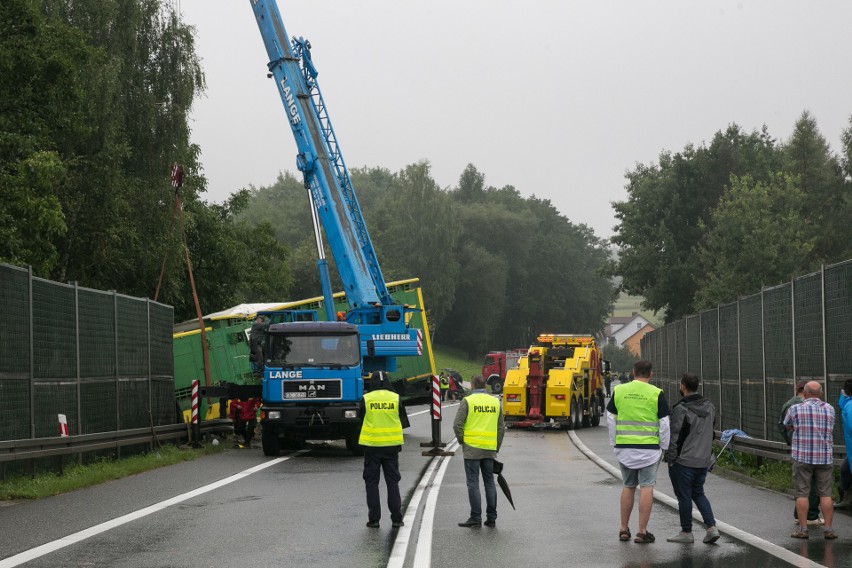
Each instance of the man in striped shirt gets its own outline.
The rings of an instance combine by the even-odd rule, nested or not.
[[[822,386],[816,380],[805,384],[803,403],[790,407],[783,422],[787,428],[793,432],[791,457],[793,461],[792,473],[799,527],[791,536],[795,538],[805,539],[809,536],[807,526],[808,495],[811,483],[815,483],[820,500],[820,507],[825,522],[824,531],[824,539],[837,539],[832,527],[833,514],[832,491],[834,479],[833,472],[833,431],[835,420],[835,412],[833,407],[822,400]]]

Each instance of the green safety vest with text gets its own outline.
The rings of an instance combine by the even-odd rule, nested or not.
[[[468,414],[464,426],[464,443],[472,447],[488,450],[497,450],[497,436],[498,418],[500,411],[499,401],[494,397],[484,393],[475,393],[466,397],[468,408]]]
[[[639,381],[632,381],[614,388],[614,402],[617,412],[616,423],[615,446],[622,447],[659,448],[659,433],[658,400],[662,390],[652,385]]]
[[[359,439],[359,444],[365,446],[379,447],[398,446],[403,444],[403,431],[399,415],[399,397],[397,393],[386,390],[377,390],[365,394],[364,399],[366,412]]]

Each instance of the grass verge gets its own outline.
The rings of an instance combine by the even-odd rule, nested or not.
[[[726,450],[718,460],[714,472],[724,477],[730,477],[740,481],[764,487],[768,489],[792,495],[792,465],[790,461],[777,460],[765,457],[760,459],[756,456],[734,450]],[[835,481],[832,495],[835,500],[839,499],[838,488],[839,470],[835,468]]]
[[[185,461],[189,461],[201,456],[220,452],[226,448],[225,444],[214,445],[206,444],[200,449],[184,448],[172,445],[166,445],[150,453],[119,459],[103,459],[90,464],[67,466],[62,475],[50,472],[37,474],[34,478],[20,476],[12,477],[0,483],[0,500],[35,499],[57,495],[139,473]]]

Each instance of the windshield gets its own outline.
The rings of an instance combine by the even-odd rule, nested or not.
[[[342,334],[317,334],[271,334],[269,340],[267,366],[293,366],[298,367],[357,366],[360,360],[360,347],[358,333]]]

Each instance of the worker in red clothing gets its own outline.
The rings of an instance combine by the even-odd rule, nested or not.
[[[244,441],[243,444],[236,444],[240,447],[250,448],[250,444],[253,438],[257,423],[256,413],[260,405],[260,401],[255,398],[250,398],[244,401],[237,399],[231,401],[231,417],[234,423],[234,432],[236,436],[242,436]]]

